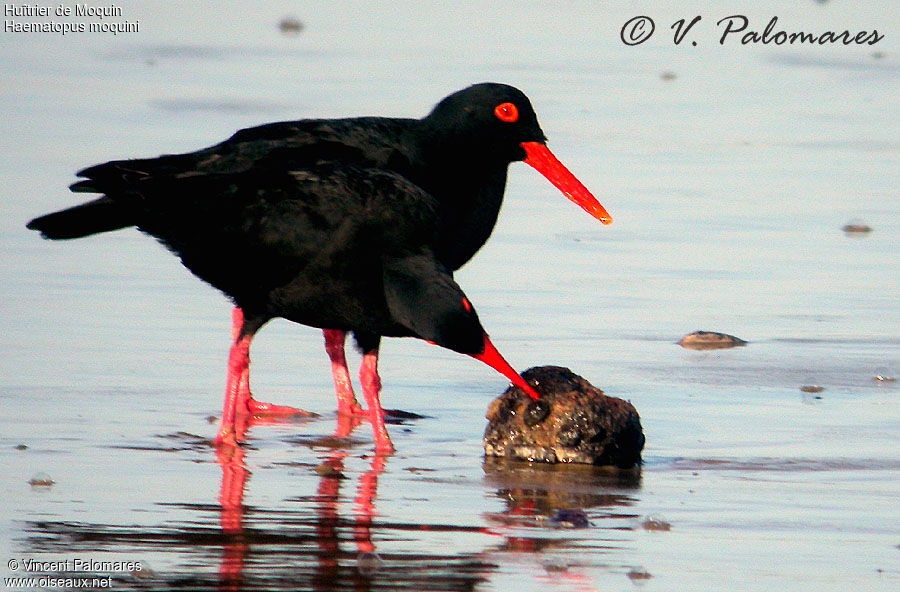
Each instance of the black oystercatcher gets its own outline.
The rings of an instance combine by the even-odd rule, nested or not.
[[[242,130],[220,144],[192,153],[109,162],[82,170],[71,191],[104,194],[98,199],[32,220],[27,226],[52,239],[68,239],[134,226],[165,244],[191,272],[229,296],[235,305],[224,407],[216,444],[233,444],[235,414],[300,412],[296,409],[256,402],[250,395],[248,375],[250,340],[263,324],[276,316],[323,329],[336,389],[339,413],[364,415],[354,396],[344,355],[345,333],[352,332],[363,355],[360,378],[379,453],[393,450],[380,410],[377,356],[381,336],[416,337],[480,359],[537,399],[537,394],[510,367],[491,344],[471,304],[451,277],[489,238],[501,205],[509,162],[523,160],[538,170],[570,199],[605,224],[612,221],[604,209],[549,151],[529,100],[518,90],[505,84],[477,84],[446,97],[423,119],[360,118],[279,122]]]

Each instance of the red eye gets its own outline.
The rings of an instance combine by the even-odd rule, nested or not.
[[[506,102],[496,106],[494,110],[495,117],[504,122],[515,122],[518,118],[518,111],[516,106],[510,102]]]

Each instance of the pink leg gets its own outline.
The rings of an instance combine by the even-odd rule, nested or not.
[[[233,344],[229,353],[227,368],[226,388],[222,415],[218,432],[214,441],[215,445],[234,445],[238,442],[235,433],[235,419],[242,375],[247,370],[249,362],[249,347],[252,336],[245,336]]]
[[[386,429],[383,416],[383,411],[380,404],[379,393],[381,386],[377,370],[378,351],[376,349],[363,355],[360,371],[360,381],[372,423],[376,454],[389,454],[395,451]]]
[[[238,385],[237,398],[235,406],[235,413],[239,415],[247,413],[247,404],[251,397],[249,389],[249,347],[247,353],[247,357],[244,364],[244,368],[238,380]],[[244,319],[242,310],[238,307],[234,307],[232,311],[232,321],[231,334],[233,343],[237,342],[240,332],[242,328]]]
[[[248,358],[246,367],[243,371],[239,379],[238,392],[238,398],[236,408],[237,415],[245,414],[244,415],[248,414],[252,399],[249,387],[249,358]]]
[[[364,415],[365,411],[359,405],[354,394],[344,352],[345,332],[339,330],[323,329],[326,351],[330,359],[337,401],[338,415]]]
[[[252,398],[249,386],[249,346],[246,352],[246,359],[241,374],[237,378],[237,391],[235,403],[235,414],[287,415],[300,414],[309,416],[308,412],[289,406],[284,406],[261,402]],[[232,314],[232,339],[237,340],[244,323],[244,316],[242,310],[238,307],[234,307]]]

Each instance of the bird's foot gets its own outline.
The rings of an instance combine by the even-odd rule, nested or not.
[[[313,413],[297,408],[258,401],[252,398],[248,398],[246,402],[246,409],[252,415],[281,416],[290,415],[313,416]]]
[[[341,404],[344,402],[339,402],[337,413],[345,416],[361,418],[366,418],[370,417],[369,412],[361,407],[354,399],[351,403]]]

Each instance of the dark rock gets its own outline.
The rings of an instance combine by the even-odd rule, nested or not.
[[[538,401],[533,400],[519,388],[511,386],[505,393],[491,403],[486,415],[489,422],[482,440],[486,455],[552,463],[587,463],[597,465],[609,465],[625,469],[634,468],[642,462],[640,456],[645,440],[637,411],[629,402],[604,395],[602,391],[566,368],[554,366],[544,366],[529,369],[521,375],[542,396]]]

